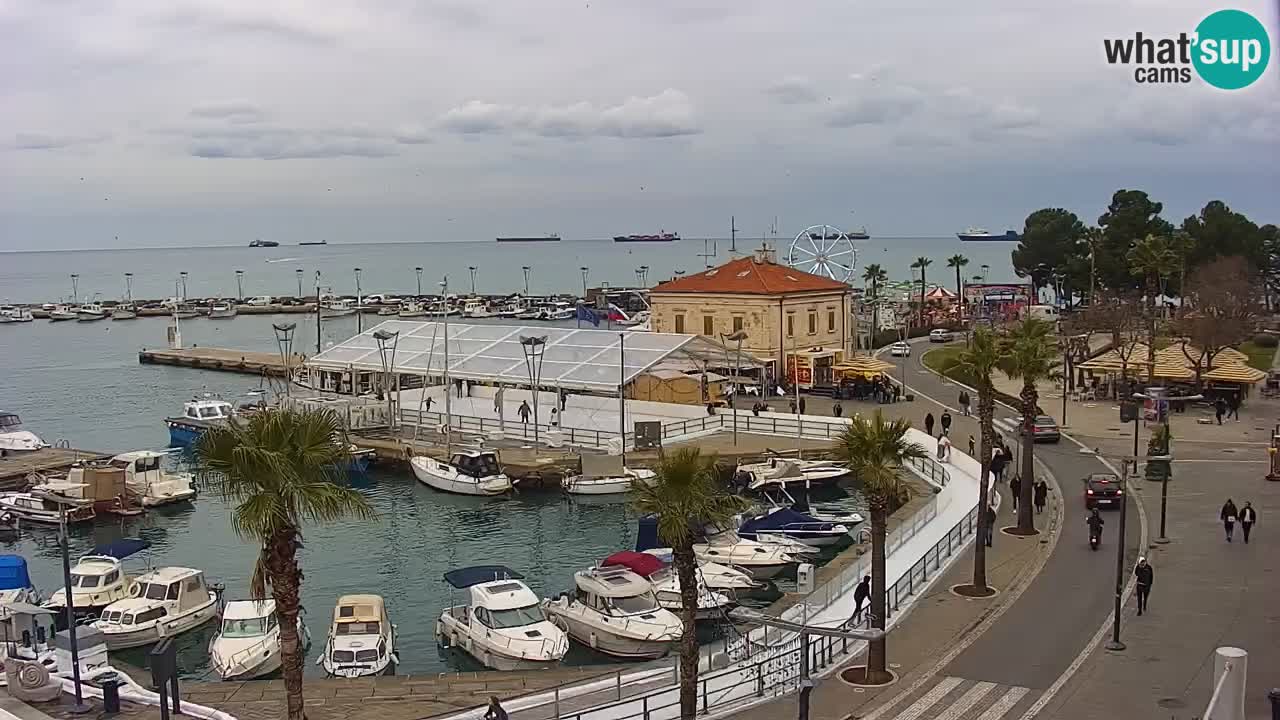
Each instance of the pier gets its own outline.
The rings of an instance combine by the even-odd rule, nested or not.
[[[143,349],[138,353],[139,364],[158,364],[257,375],[286,376],[286,368],[279,353],[249,351],[210,347],[192,347],[179,349]],[[293,367],[300,366],[304,357],[296,354]]]
[[[58,447],[48,447],[40,450],[9,455],[0,459],[0,491],[23,490],[27,485],[27,476],[32,473],[47,473],[64,471],[77,461],[102,459],[110,456],[105,453]]]

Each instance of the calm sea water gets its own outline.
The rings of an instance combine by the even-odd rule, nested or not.
[[[624,503],[601,504],[575,501],[553,492],[525,492],[507,499],[468,498],[437,493],[415,481],[407,471],[384,469],[352,482],[378,512],[377,522],[348,521],[305,530],[303,599],[307,623],[316,645],[323,643],[334,601],[341,593],[368,592],[383,594],[400,635],[401,672],[417,673],[476,668],[464,658],[438,651],[433,635],[435,617],[456,596],[440,577],[449,568],[498,562],[522,571],[535,591],[549,597],[572,587],[572,573],[634,543],[636,519]],[[164,447],[168,440],[163,418],[196,393],[213,392],[234,400],[261,385],[256,378],[180,368],[138,365],[138,348],[164,345],[166,318],[141,318],[135,321],[86,323],[34,323],[0,326],[0,409],[19,413],[27,426],[48,441],[67,440],[74,447],[112,452]],[[143,536],[153,544],[149,554],[153,565],[187,565],[203,569],[211,581],[225,584],[227,598],[245,598],[256,555],[253,545],[235,536],[229,525],[230,508],[215,496],[205,495],[191,508],[154,512],[132,520],[106,519],[73,531],[73,556],[114,538]],[[270,316],[242,316],[227,320],[196,319],[182,323],[184,340],[194,344],[274,351]],[[38,587],[47,594],[59,585],[61,572],[55,532],[31,528],[16,538],[0,538],[0,552],[26,555]],[[206,649],[213,626],[182,637],[182,664],[187,677],[203,677],[208,673]],[[355,317],[325,321],[325,345],[355,332]],[[311,323],[299,322],[298,347],[309,350],[315,340]],[[575,647],[569,663],[609,662],[604,658]],[[143,651],[128,651],[123,658],[140,665],[146,661]],[[315,673],[315,650],[308,657],[308,673]],[[72,253],[57,253],[44,256],[74,258]]]
[[[470,266],[476,267],[476,291],[496,295],[524,290],[523,266],[530,266],[530,293],[581,292],[581,267],[588,267],[588,285],[636,286],[636,269],[647,264],[649,285],[671,277],[678,270],[691,272],[732,259],[726,242],[718,242],[716,255],[706,260],[702,241],[688,240],[672,243],[622,244],[598,241],[516,244],[488,242],[443,242],[412,244],[358,244],[265,248],[219,247],[53,252],[0,253],[0,302],[50,302],[72,295],[71,273],[78,274],[79,298],[120,298],[124,293],[124,273],[132,272],[135,298],[169,298],[182,271],[187,273],[187,293],[189,297],[238,296],[236,270],[243,270],[244,296],[298,294],[297,270],[302,270],[304,294],[313,292],[315,270],[322,272],[322,285],[342,294],[355,293],[354,268],[361,267],[363,292],[406,293],[417,291],[416,267],[423,267],[422,291],[434,293],[442,276],[449,275],[451,292],[468,292],[471,288]],[[880,263],[893,279],[911,279],[909,265],[920,255],[934,259],[927,276],[949,286],[954,283],[954,272],[945,267],[946,258],[959,252],[971,260],[963,274],[967,277],[981,273],[981,265],[988,265],[990,281],[1013,281],[1009,243],[962,243],[954,238],[875,238],[858,242],[858,278],[866,264]],[[758,246],[760,241],[741,240],[740,251]],[[787,241],[779,241],[779,258],[785,258]]]

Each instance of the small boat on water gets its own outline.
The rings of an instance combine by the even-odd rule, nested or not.
[[[774,455],[765,460],[738,464],[734,478],[750,479],[745,483],[748,489],[754,490],[771,485],[799,484],[813,486],[820,486],[832,484],[849,475],[851,471],[846,467],[834,461],[824,460],[804,460],[796,458],[781,457]]]
[[[469,591],[470,603],[445,608],[436,623],[436,638],[442,646],[459,648],[490,669],[509,671],[546,668],[562,660],[568,649],[568,636],[560,627],[548,620],[536,594],[521,581],[522,575],[504,566],[489,565],[455,569],[444,574],[445,580],[456,589]]]
[[[81,305],[75,309],[76,318],[80,321],[86,322],[102,320],[108,318],[108,311],[99,303],[94,302]]]
[[[255,239],[249,243],[249,247],[278,247],[280,242],[267,240]]]
[[[575,592],[572,597],[565,593],[553,600],[544,600],[542,606],[548,617],[566,629],[570,637],[587,647],[612,656],[633,659],[650,659],[664,657],[682,636],[682,623],[674,613],[660,606],[649,582],[625,567],[593,568],[575,573]]]
[[[127,487],[125,469],[109,460],[81,460],[69,467],[65,478],[49,479],[32,487],[32,491],[50,492],[67,498],[72,501],[90,503],[97,514],[112,514],[126,516],[140,515],[143,511],[140,500]],[[42,475],[32,474],[39,480]]]
[[[396,313],[399,317],[404,318],[424,317],[429,314],[423,303],[416,301],[409,301],[401,305]]]
[[[681,236],[677,233],[663,231],[656,235],[642,234],[634,234],[623,236],[616,236],[613,238],[614,242],[667,242],[678,241]]]
[[[357,309],[350,300],[340,299],[327,299],[320,303],[320,311],[321,317],[330,318],[348,316],[356,313]]]
[[[68,525],[91,521],[97,516],[91,502],[76,500],[48,489],[37,489],[26,492],[14,492],[0,493],[0,516],[5,516],[23,523],[35,523],[49,525],[60,525],[64,511]]]
[[[600,495],[625,494],[630,491],[634,483],[650,484],[656,476],[654,471],[644,468],[630,468],[622,467],[614,470],[592,471],[587,466],[589,456],[583,456],[584,465],[582,474],[564,477],[561,485],[567,493],[578,495]],[[606,456],[607,459],[618,460],[613,456]]]
[[[215,618],[217,614],[217,594],[206,587],[204,573],[200,570],[183,567],[163,567],[137,577],[129,586],[129,597],[112,603],[105,608],[92,626],[104,634],[109,651],[148,645],[192,630]]]
[[[399,315],[400,309],[400,304],[391,305],[393,304],[382,304],[375,315],[382,317],[391,317]]]
[[[136,319],[138,315],[136,306],[126,303],[117,305],[112,310],[110,316],[113,321],[118,320],[125,320]]]
[[[658,605],[677,614],[683,609],[680,580],[673,567],[653,554],[630,551],[621,551],[608,556],[600,563],[600,567],[622,566],[647,579],[652,585]],[[728,595],[712,591],[702,579],[697,578],[697,608],[694,615],[697,620],[721,620],[735,603]]]
[[[148,450],[143,450],[119,454],[111,458],[111,464],[124,470],[127,490],[140,500],[143,507],[154,507],[193,500],[197,494],[192,473],[170,473],[163,469],[162,460],[167,454]]]
[[[0,449],[5,455],[36,451],[50,446],[45,442],[35,434],[23,429],[20,417],[14,413],[0,412]]]
[[[71,570],[71,589],[76,615],[95,617],[106,607],[116,601],[128,598],[131,581],[123,569],[123,560],[149,547],[150,543],[144,540],[128,538],[96,546],[91,554],[80,557]],[[60,588],[52,593],[43,606],[61,612],[66,606],[65,590]]]
[[[282,664],[279,621],[274,599],[259,600],[235,600],[227,602],[223,610],[219,630],[208,644],[211,666],[223,680],[247,680],[266,676],[278,670]],[[310,646],[311,640],[309,632],[299,615],[298,627],[300,649],[304,653]]]
[[[484,318],[493,317],[494,313],[490,309],[487,300],[480,298],[467,298],[463,303],[461,314],[466,317],[471,318]]]
[[[573,320],[577,315],[577,308],[572,304],[562,301],[558,301],[545,306],[539,310],[537,319],[547,321],[552,321]]]
[[[850,528],[843,524],[821,521],[810,515],[786,507],[774,509],[745,521],[738,530],[739,536],[749,540],[771,539],[778,536],[787,538],[816,547],[826,547],[837,543],[848,536]]]
[[[750,572],[753,578],[760,580],[771,579],[781,574],[795,569],[801,560],[789,548],[775,543],[764,543],[742,538],[734,531],[724,531],[707,537],[707,543],[698,543],[694,545],[694,552],[700,562],[713,562],[738,567]]]
[[[32,314],[27,308],[18,306],[5,305],[0,307],[0,324],[11,324],[32,322],[34,318]]]
[[[208,317],[212,319],[223,319],[236,317],[237,313],[237,309],[235,304],[228,302],[218,302],[210,306]]]
[[[749,592],[767,586],[765,582],[755,580],[750,573],[740,569],[717,563],[698,560],[698,571],[700,578],[711,590],[728,593],[733,596],[740,592]],[[674,554],[671,548],[648,548],[641,552],[653,555],[666,564],[671,565],[674,561]]]
[[[78,317],[76,310],[65,304],[58,304],[49,310],[48,318],[52,322],[58,322],[76,320]]]
[[[396,626],[390,622],[382,596],[368,594],[356,594],[339,597],[334,610],[332,623],[324,650],[317,661],[329,676],[352,678],[393,673],[398,660],[396,653]]]
[[[32,605],[39,605],[41,601],[39,593],[30,578],[26,558],[19,555],[6,554],[0,556],[0,606],[15,603],[24,603]]]
[[[234,406],[228,402],[216,399],[195,399],[184,403],[183,415],[165,418],[165,422],[169,429],[171,446],[186,446],[192,444],[208,429],[235,421],[236,415]]]
[[[179,319],[191,319],[199,317],[200,313],[197,308],[192,305],[185,303],[181,303],[176,306],[174,311],[173,316]]]
[[[513,489],[514,483],[504,474],[497,452],[490,450],[464,450],[453,453],[448,463],[425,456],[415,456],[410,461],[412,471],[419,481],[438,490],[455,494],[489,496],[504,494]]]

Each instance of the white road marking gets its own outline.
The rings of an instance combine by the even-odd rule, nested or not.
[[[998,701],[987,709],[977,720],[998,720],[1001,718],[1029,692],[1028,688],[1017,686],[1010,688]]]
[[[928,710],[963,681],[958,677],[946,677],[927,693],[902,712],[894,716],[892,720],[917,720]],[[866,719],[871,720],[877,716],[878,711]]]
[[[990,691],[997,686],[993,682],[979,682],[971,688],[953,704],[947,708],[941,715],[937,715],[933,720],[957,720],[973,707]]]

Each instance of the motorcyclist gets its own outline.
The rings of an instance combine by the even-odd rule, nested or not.
[[[1096,507],[1092,509],[1087,521],[1090,532],[1090,540],[1096,538],[1101,541],[1103,527],[1105,523]]]

